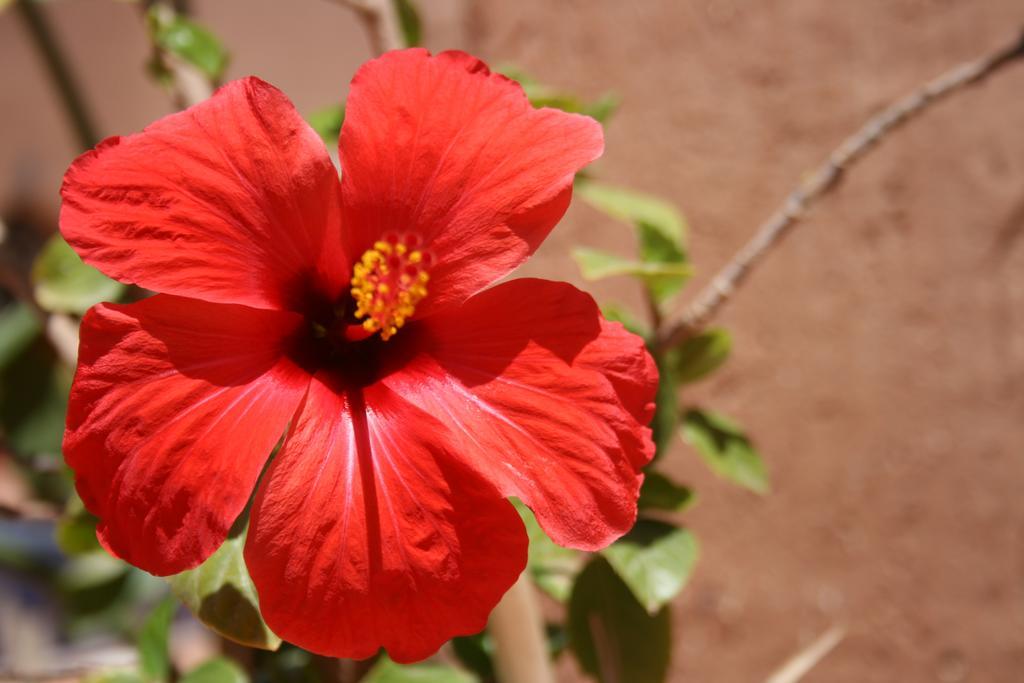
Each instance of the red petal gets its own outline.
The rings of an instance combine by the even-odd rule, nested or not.
[[[412,233],[424,241],[436,261],[430,270],[430,294],[417,311],[419,315],[465,298],[508,273],[534,252],[567,209],[574,173],[602,154],[603,137],[600,125],[591,118],[551,109],[533,109],[517,83],[489,71],[481,61],[460,52],[445,52],[433,57],[420,48],[389,53],[362,66],[352,83],[340,145],[347,250],[358,255],[383,235]]]
[[[273,632],[306,649],[329,656],[363,659],[384,647],[395,661],[408,662],[426,658],[453,636],[482,631],[489,612],[525,567],[527,543],[523,526],[512,506],[491,486],[450,460],[434,444],[442,425],[380,386],[348,390],[328,376],[316,375],[293,430],[261,484],[252,512],[244,556],[260,597],[260,610]]]
[[[100,538],[112,553],[158,576],[175,573],[199,564],[225,540],[229,527],[247,503],[263,465],[309,385],[309,376],[281,355],[287,337],[303,323],[298,315],[158,295],[131,305],[98,305],[89,311],[82,322],[79,364],[71,393],[64,443],[65,460],[75,472],[77,488],[88,509],[100,518]]]
[[[423,354],[383,380],[385,384],[453,428],[454,442],[449,447],[496,485],[505,496],[518,496],[536,512],[539,522],[558,544],[589,550],[601,548],[628,530],[635,520],[637,496],[642,477],[637,471],[654,454],[647,423],[651,416],[658,375],[641,340],[614,324],[604,322],[591,297],[567,284],[523,279],[499,285],[421,322]]]
[[[264,308],[301,308],[312,294],[331,301],[345,288],[348,275],[340,244],[340,182],[323,143],[280,91],[254,77],[228,83],[208,100],[181,113],[167,116],[134,136],[110,138],[77,159],[67,171],[62,189],[61,232],[84,260],[114,278],[166,293]]]

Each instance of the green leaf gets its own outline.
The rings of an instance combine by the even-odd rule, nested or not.
[[[84,263],[75,252],[58,234],[50,238],[34,262],[32,273],[35,299],[42,309],[52,312],[82,314],[91,306],[103,301],[113,301],[119,298],[125,289],[123,285],[107,277],[91,266]]]
[[[571,113],[579,113],[589,116],[604,124],[616,111],[620,103],[619,97],[613,93],[606,93],[593,102],[585,102],[573,94],[561,91],[541,83],[517,67],[510,65],[500,65],[496,71],[519,83],[531,104],[535,107],[547,107],[559,109]]]
[[[641,519],[630,532],[601,552],[641,604],[653,615],[680,592],[689,578],[698,556],[698,544],[696,538],[689,530],[660,521]]]
[[[67,399],[72,377],[71,370],[63,365],[41,337],[37,338],[0,371],[0,429],[9,445],[18,453],[28,455],[38,454],[59,455],[64,428]]]
[[[157,46],[199,69],[213,83],[220,82],[229,61],[228,53],[213,33],[195,22],[171,11],[164,5],[156,2],[149,11],[148,18],[152,39]]]
[[[308,123],[328,145],[336,145],[339,139],[345,116],[345,105],[340,103],[317,110],[307,117]]]
[[[485,630],[473,635],[456,637],[451,640],[452,648],[460,663],[483,680],[488,681],[495,679],[495,673],[493,660],[494,648],[493,640]]]
[[[646,279],[647,285],[658,301],[663,302],[679,291],[686,282],[691,273],[685,248],[686,224],[682,215],[672,204],[654,196],[610,185],[582,179],[576,185],[577,196],[604,213],[635,226],[638,232],[640,262],[648,266],[657,265],[662,267],[659,276]]]
[[[239,665],[228,659],[221,657],[216,657],[201,664],[182,677],[179,683],[249,683],[249,677]]]
[[[696,496],[692,490],[684,486],[677,484],[664,475],[654,470],[646,470],[637,506],[642,510],[661,510],[673,512],[682,512],[690,507],[695,501]]]
[[[595,208],[610,216],[631,224],[648,226],[649,232],[659,235],[660,241],[647,245],[650,254],[644,254],[655,260],[685,260],[686,221],[680,212],[671,203],[652,195],[593,181],[578,181],[575,190],[577,195]]]
[[[96,534],[97,518],[86,510],[78,494],[72,494],[66,506],[64,513],[57,523],[55,530],[55,534],[58,545],[65,554],[73,556],[94,552],[101,549]]]
[[[138,636],[137,644],[140,670],[144,679],[148,681],[168,681],[171,669],[168,645],[170,626],[178,603],[172,598],[166,598],[156,605],[146,620]]]
[[[656,451],[655,457],[661,457],[667,450],[671,444],[679,422],[678,392],[674,375],[670,370],[673,360],[673,351],[663,356],[654,355],[658,368],[659,378],[655,401],[655,414],[651,424]]]
[[[571,252],[584,278],[591,280],[597,280],[615,276],[631,276],[641,280],[662,300],[665,293],[677,291],[693,272],[687,263],[672,263],[644,262],[633,260],[600,250],[584,247],[576,247]]]
[[[607,320],[620,323],[629,331],[643,338],[647,338],[649,334],[647,326],[636,318],[628,311],[615,304],[605,304],[601,306],[601,312]]]
[[[392,0],[395,11],[398,17],[401,30],[406,47],[415,47],[421,45],[421,37],[422,31],[421,20],[417,9],[412,0]]]
[[[711,469],[720,476],[755,492],[763,494],[769,491],[768,476],[762,459],[740,427],[725,416],[715,412],[692,409],[685,414],[681,431],[683,439],[692,445]]]
[[[0,312],[0,369],[5,368],[27,349],[40,333],[42,328],[38,318],[27,304],[18,302],[7,305]]]
[[[705,377],[720,367],[727,359],[730,353],[732,344],[731,335],[724,328],[713,328],[702,332],[685,340],[677,349],[674,372],[678,382],[683,384],[695,382]]]
[[[242,557],[245,533],[228,539],[213,555],[197,568],[169,577],[172,590],[204,624],[224,637],[247,646],[275,651],[282,641],[265,625],[259,610],[257,594]]]
[[[595,676],[602,683],[661,683],[666,679],[671,645],[671,619],[668,605],[652,616],[637,601],[628,587],[619,577],[605,559],[595,558],[582,572],[576,582],[569,605],[568,622],[570,645],[583,670]]]
[[[399,665],[383,655],[362,681],[364,683],[478,683],[479,679],[473,674],[447,665],[429,663],[406,665]]]
[[[583,559],[577,551],[557,545],[547,535],[540,526],[532,512],[520,501],[513,499],[514,504],[521,515],[529,537],[529,549],[528,568],[536,585],[556,600],[563,602],[567,600],[572,589],[573,580],[578,572]]]

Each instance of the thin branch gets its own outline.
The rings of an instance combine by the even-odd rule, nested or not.
[[[495,665],[500,683],[554,683],[554,675],[548,651],[543,620],[533,584],[528,572],[524,572],[491,613],[487,628],[495,643]]]
[[[99,139],[93,119],[67,59],[63,52],[45,15],[45,9],[35,0],[18,0],[15,6],[36,48],[46,64],[51,79],[63,102],[65,111],[70,120],[81,148],[88,149],[96,145]]]
[[[171,77],[170,88],[175,107],[180,110],[185,109],[209,98],[214,93],[214,86],[206,76],[197,68],[163,49],[153,40],[153,62]],[[150,0],[140,5],[144,20],[148,12],[153,11],[160,13],[161,19],[170,20],[175,15],[186,15],[188,10],[188,5],[180,0],[171,4],[157,0]]]
[[[767,679],[765,683],[797,683],[836,647],[841,642],[845,635],[845,629],[839,625],[834,625],[820,636],[808,646],[797,653]]]
[[[395,9],[393,0],[333,0],[337,3],[353,9],[363,24],[369,38],[371,49],[376,56],[390,50],[400,49],[404,47],[400,23]]]
[[[890,133],[923,112],[931,105],[947,96],[981,80],[1017,59],[1024,57],[1024,32],[1016,40],[976,60],[961,64],[906,96],[870,119],[853,135],[845,140],[812,175],[790,194],[783,204],[698,294],[676,323],[659,335],[658,347],[663,349],[672,347],[703,328],[745,280],[755,265],[775,247],[790,229],[800,221],[811,206],[835,188],[843,174]]]

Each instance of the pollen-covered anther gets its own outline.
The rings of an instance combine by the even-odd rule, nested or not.
[[[363,254],[360,260],[354,267],[351,282],[351,293],[356,305],[355,316],[362,321],[363,328],[370,332],[380,332],[382,340],[387,340],[397,332],[413,314],[416,306],[427,294],[427,284],[429,277],[426,267],[429,259],[420,251],[398,239],[392,238],[377,242]]]

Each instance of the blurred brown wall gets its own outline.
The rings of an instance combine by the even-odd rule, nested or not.
[[[775,491],[762,500],[713,479],[681,444],[667,465],[698,487],[701,502],[687,517],[702,539],[702,561],[676,612],[673,681],[759,681],[802,645],[836,622],[848,628],[847,638],[805,681],[1024,681],[1024,96],[1024,63],[937,107],[889,140],[825,200],[752,278],[720,319],[736,336],[735,356],[720,375],[685,398],[726,410],[748,426],[770,465]],[[1024,25],[1021,0],[646,0],[635,2],[608,0],[421,0],[429,48],[461,47],[493,62],[515,62],[540,79],[591,96],[613,88],[625,102],[607,132],[607,154],[594,170],[603,179],[666,195],[684,207],[692,225],[692,252],[704,278],[724,262],[806,171],[874,111],[926,79],[1009,38]],[[307,113],[342,96],[352,71],[368,54],[367,41],[348,13],[325,0],[193,1],[195,11],[234,51],[231,76],[255,73],[280,86]],[[55,210],[60,175],[77,150],[42,70],[11,11],[0,17],[0,207],[26,198]],[[170,110],[166,97],[144,78],[145,45],[134,6],[105,0],[56,0],[45,6],[74,60],[103,134],[131,132]],[[629,233],[583,206],[577,206],[525,272],[581,282],[566,253],[573,243],[630,250]],[[635,306],[638,294],[619,281],[590,286],[600,298],[618,297]]]

